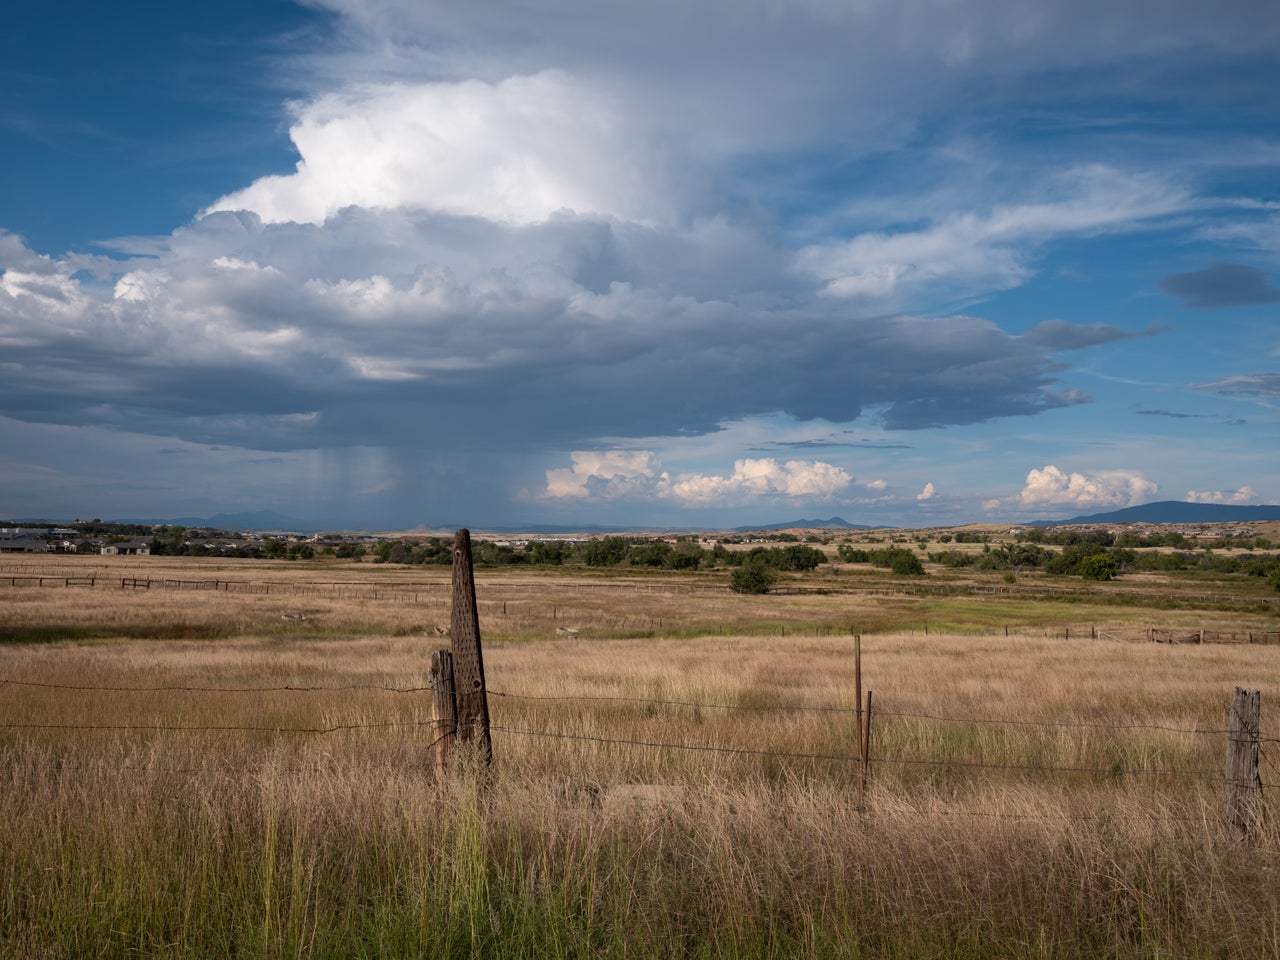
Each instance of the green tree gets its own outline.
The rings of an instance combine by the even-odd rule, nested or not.
[[[1076,567],[1077,572],[1086,579],[1101,581],[1108,581],[1113,579],[1119,571],[1120,565],[1115,558],[1107,554],[1101,553],[1087,556],[1080,560]]]
[[[1277,563],[1271,571],[1266,581],[1268,585],[1278,592],[1280,592],[1280,563]]]
[[[695,543],[685,541],[678,543],[667,559],[668,566],[673,569],[697,569],[708,556],[708,553]]]
[[[621,564],[627,555],[630,544],[626,537],[608,536],[601,539],[592,539],[582,546],[581,551],[582,561],[589,566],[611,566]]]
[[[730,588],[733,592],[743,594],[767,594],[776,583],[777,574],[760,561],[753,561],[744,564],[735,569],[731,576]]]
[[[908,551],[896,551],[891,563],[890,568],[893,573],[898,575],[921,576],[925,575],[925,571],[919,557]]]
[[[534,541],[526,546],[525,551],[528,557],[528,562],[533,564],[556,565],[562,565],[568,551],[564,543],[557,541]]]
[[[778,555],[775,563],[780,569],[796,571],[809,571],[814,569],[819,565],[827,562],[827,557],[821,550],[801,544],[796,544],[776,551]]]

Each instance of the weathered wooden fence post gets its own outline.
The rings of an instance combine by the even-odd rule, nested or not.
[[[1260,825],[1262,813],[1259,764],[1260,691],[1236,688],[1230,710],[1226,762],[1226,814],[1229,826],[1238,839],[1248,841]]]
[[[437,775],[441,782],[447,771],[456,731],[456,706],[452,652],[443,649],[433,652],[431,660],[432,711]]]
[[[452,587],[451,641],[457,712],[457,740],[465,743],[474,741],[479,756],[486,765],[492,762],[492,748],[482,654],[471,545],[469,530],[462,529],[456,532],[453,555]]]

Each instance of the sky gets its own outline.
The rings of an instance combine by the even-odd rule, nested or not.
[[[312,524],[368,529],[549,524],[701,529],[816,518],[913,527],[1071,517],[1158,500],[1280,503],[1280,18],[1269,0],[609,0],[231,0],[209,5],[73,2],[9,10],[0,52],[0,517],[161,518],[272,510]]]

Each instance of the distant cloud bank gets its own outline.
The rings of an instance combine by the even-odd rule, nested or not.
[[[712,475],[692,473],[672,475],[662,470],[656,454],[648,451],[609,450],[600,452],[582,451],[572,453],[572,467],[547,471],[543,495],[548,498],[607,499],[671,499],[686,507],[741,505],[764,499],[778,498],[807,502],[829,501],[853,482],[853,478],[843,469],[824,462],[795,460],[783,462],[770,458],[736,460],[729,475]]]

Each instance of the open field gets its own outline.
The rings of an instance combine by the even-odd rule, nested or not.
[[[1132,578],[1063,596],[1064,579],[1020,577],[1021,593],[967,593],[1001,580],[954,580],[957,593],[916,592],[886,576],[841,567],[793,582],[829,592],[737,597],[712,575],[479,570],[477,578],[497,764],[489,775],[434,779],[427,660],[448,617],[447,568],[94,558],[6,560],[0,589],[0,956],[479,957],[1280,957],[1280,832],[1271,816],[1250,845],[1233,840],[1222,821],[1226,709],[1236,685],[1263,690],[1264,783],[1278,782],[1274,693],[1280,686],[1280,646],[1171,646],[1134,642],[1147,626],[1274,631],[1280,618],[1255,585]],[[862,632],[864,679],[876,706],[868,794],[858,803],[851,631]],[[103,578],[93,586],[8,585],[21,574]],[[121,589],[120,577],[189,584]]]

